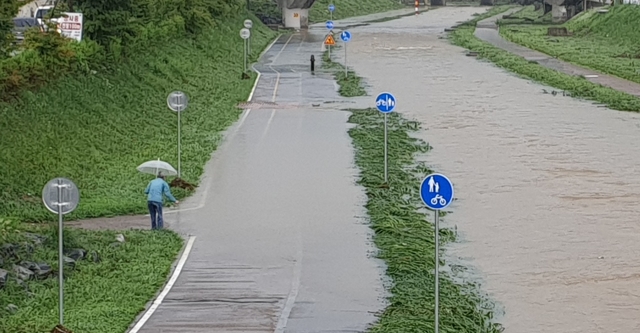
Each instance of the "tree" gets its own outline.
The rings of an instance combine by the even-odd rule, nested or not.
[[[19,10],[19,4],[17,0],[1,0],[0,3],[0,56],[6,57],[14,37],[13,38],[12,30],[14,27],[13,18],[18,14]]]

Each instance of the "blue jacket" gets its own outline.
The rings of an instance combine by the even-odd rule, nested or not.
[[[174,202],[177,201],[171,192],[169,186],[167,182],[160,178],[155,178],[157,179],[150,181],[144,193],[148,195],[147,200],[150,201],[163,203],[163,193],[170,201]]]

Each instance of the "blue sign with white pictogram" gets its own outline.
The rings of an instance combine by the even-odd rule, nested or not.
[[[451,182],[445,175],[435,173],[426,176],[421,185],[420,192],[422,200],[426,206],[434,210],[440,210],[446,208],[450,204],[454,197],[454,190]]]
[[[391,93],[385,92],[380,94],[376,97],[376,107],[380,112],[384,113],[388,113],[392,112],[395,108],[396,104],[396,99]]]
[[[342,41],[346,42],[350,41],[351,37],[351,36],[350,32],[346,31],[343,31],[340,35],[340,39],[341,37]]]
[[[326,28],[330,30],[333,29],[334,25],[333,21],[327,21],[326,24]]]
[[[333,12],[335,10],[335,6],[332,4],[330,4],[329,7],[328,6],[330,12]]]

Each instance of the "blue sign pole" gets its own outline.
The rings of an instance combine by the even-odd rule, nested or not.
[[[348,77],[347,54],[347,45],[346,43],[350,41],[351,37],[351,36],[350,32],[345,30],[340,35],[341,38],[344,43],[345,53],[345,77]]]
[[[452,183],[445,175],[434,173],[426,176],[421,185],[420,190],[421,198],[425,205],[435,211],[435,217],[434,221],[435,227],[435,332],[439,333],[439,211],[449,206],[454,197],[454,189]]]
[[[386,92],[383,92],[376,97],[376,108],[384,114],[384,175],[385,183],[388,183],[388,168],[387,137],[387,114],[392,112],[395,109],[396,101],[395,97],[390,93]]]

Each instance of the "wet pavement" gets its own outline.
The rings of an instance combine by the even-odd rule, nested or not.
[[[314,54],[320,68],[322,32],[282,36],[254,67],[262,73],[251,102],[239,121],[227,131],[226,138],[207,165],[205,175],[196,194],[179,205],[182,210],[164,212],[168,225],[183,234],[197,236],[193,248],[176,283],[156,311],[139,332],[300,332],[359,332],[375,320],[373,313],[384,307],[383,265],[372,257],[371,231],[364,216],[364,191],[354,183],[357,178],[351,141],[347,133],[349,113],[337,110],[337,105],[342,105],[331,74],[320,71],[313,76],[309,71],[309,57]]]
[[[472,268],[472,276],[506,312],[497,319],[504,324],[506,333],[534,333],[545,332],[580,333],[613,332],[627,333],[640,331],[640,226],[638,222],[640,191],[640,146],[635,142],[640,128],[640,114],[615,111],[572,98],[542,93],[551,88],[526,81],[490,64],[465,55],[466,51],[442,39],[444,29],[487,9],[447,7],[412,17],[350,29],[353,38],[348,47],[349,64],[370,86],[370,95],[388,90],[397,96],[397,111],[422,122],[424,129],[419,135],[435,148],[425,156],[428,165],[453,179],[458,200],[450,206],[453,213],[442,219],[443,226],[457,227],[461,241],[447,247],[449,259]]]
[[[521,8],[513,8],[504,13],[479,21],[475,33],[476,37],[489,43],[494,46],[520,56],[530,61],[534,61],[544,67],[551,69],[570,75],[583,77],[589,81],[598,84],[631,94],[631,95],[640,96],[640,84],[624,79],[565,62],[543,53],[519,45],[506,40],[499,34],[499,28],[496,23],[502,17],[521,10]]]

